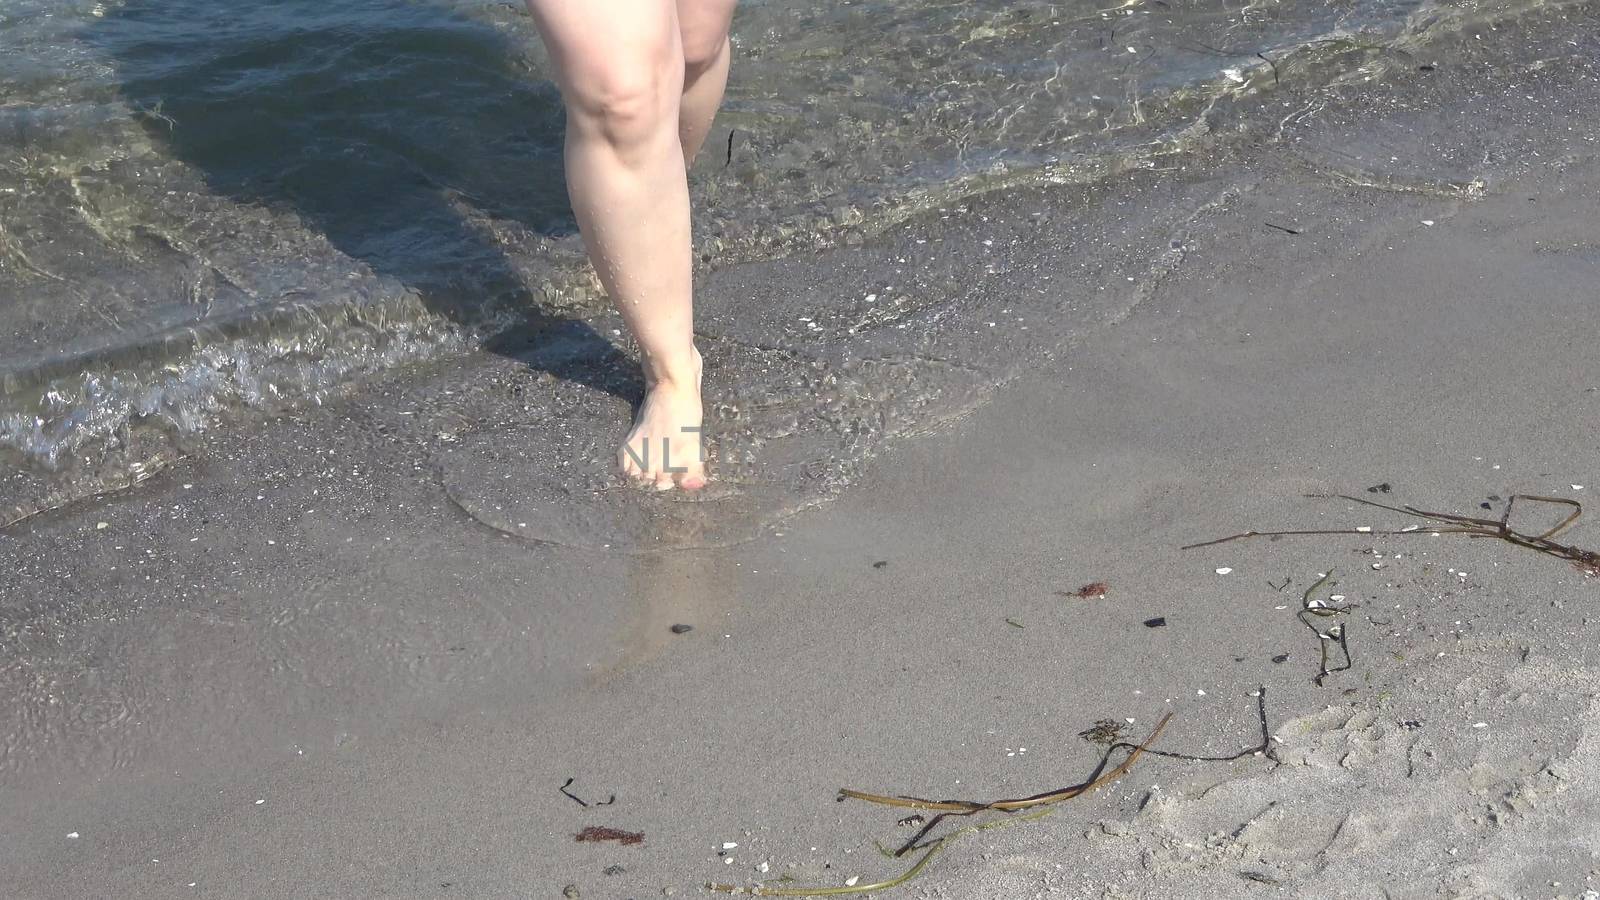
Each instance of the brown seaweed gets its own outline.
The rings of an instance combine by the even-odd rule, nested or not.
[[[1340,499],[1435,523],[1430,529],[1415,527],[1400,530],[1322,529],[1301,529],[1277,531],[1250,531],[1185,546],[1185,550],[1217,545],[1247,538],[1347,534],[1395,536],[1426,534],[1461,534],[1471,538],[1492,538],[1570,562],[1590,575],[1600,575],[1600,553],[1555,541],[1556,537],[1570,528],[1582,515],[1582,506],[1578,501],[1566,498],[1524,494],[1510,496],[1500,519],[1490,519],[1428,511],[1411,506],[1397,506],[1347,495],[1310,494],[1306,496],[1318,499]],[[1517,500],[1570,507],[1572,511],[1553,527],[1538,533],[1526,533],[1511,527],[1510,522]]]
[[[1089,777],[1081,783],[1026,797],[989,801],[955,800],[930,800],[914,797],[882,795],[841,788],[837,799],[853,799],[886,806],[939,812],[921,827],[915,836],[892,855],[898,857],[917,850],[925,851],[912,866],[898,876],[869,884],[842,886],[788,887],[748,886],[713,883],[706,888],[719,893],[793,897],[858,895],[900,886],[920,874],[934,856],[962,837],[975,832],[1041,818],[1052,812],[1051,806],[1081,796],[1122,777],[1158,737],[1171,717],[1169,713],[1161,719],[1142,744],[1136,745],[1123,744],[1109,748]],[[968,816],[991,811],[1012,814],[1007,818],[966,826],[925,843],[923,839],[947,817]],[[1107,770],[1113,754],[1120,746],[1130,750],[1120,764]]]
[[[574,837],[577,842],[599,842],[614,841],[623,845],[634,845],[644,842],[644,833],[630,832],[612,828],[599,826],[590,826],[585,828]]]

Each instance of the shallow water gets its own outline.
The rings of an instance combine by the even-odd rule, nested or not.
[[[369,0],[331,5],[294,0],[257,5],[186,0],[17,0],[0,11],[0,149],[0,449],[43,474],[0,500],[0,521],[130,480],[192,434],[252,409],[312,402],[355,375],[457,352],[507,330],[625,369],[611,347],[619,340],[578,251],[560,175],[561,112],[537,38],[519,4],[478,0]],[[1257,92],[1375,75],[1440,29],[1508,14],[1517,0],[1469,6],[1411,0],[1062,3],[747,2],[736,17],[736,71],[722,119],[694,171],[697,243],[708,266],[771,258],[806,247],[856,243],[887,226],[996,185],[1035,179],[1089,182],[1186,148],[1208,108]],[[867,332],[906,328],[907,316],[862,307],[849,327],[825,329],[804,353],[825,359]],[[718,324],[724,335],[765,329],[736,311]],[[612,441],[609,424],[574,440]]]

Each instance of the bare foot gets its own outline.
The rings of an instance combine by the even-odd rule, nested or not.
[[[700,393],[701,360],[697,351],[693,357],[692,370],[678,379],[661,377],[649,385],[631,431],[618,454],[619,463],[625,475],[640,485],[664,491],[677,487],[687,490],[697,490],[707,484],[701,442],[702,405]]]

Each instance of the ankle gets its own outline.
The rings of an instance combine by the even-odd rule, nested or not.
[[[687,355],[670,360],[660,356],[646,359],[644,365],[647,389],[654,390],[658,388],[673,391],[691,391],[698,392],[701,378],[702,363],[699,351],[691,346]]]

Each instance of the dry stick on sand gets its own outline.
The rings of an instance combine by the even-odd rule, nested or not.
[[[929,800],[918,798],[877,795],[841,788],[838,799],[852,798],[887,806],[941,811],[896,856],[909,850],[926,848],[926,852],[904,873],[894,878],[865,885],[818,887],[789,887],[743,886],[714,883],[706,885],[709,890],[720,893],[794,897],[855,895],[897,887],[917,876],[934,856],[958,839],[974,832],[1041,818],[1053,811],[1045,807],[1081,796],[1125,775],[1137,760],[1159,736],[1171,717],[1170,712],[1160,720],[1141,745],[1123,745],[1131,748],[1126,760],[1109,771],[1104,771],[1114,748],[1109,749],[1089,779],[1082,783],[1029,797],[988,802],[957,800]],[[1026,810],[1036,810],[1030,814],[965,827],[919,847],[915,842],[947,816],[966,816],[992,810],[1011,813]]]
[[[1521,494],[1511,496],[1500,519],[1496,520],[1425,511],[1411,506],[1399,507],[1347,495],[1308,494],[1310,498],[1324,499],[1336,498],[1442,524],[1430,529],[1415,527],[1403,530],[1376,531],[1356,529],[1329,529],[1273,531],[1250,531],[1214,540],[1188,545],[1180,549],[1194,549],[1255,537],[1350,534],[1398,536],[1431,533],[1463,534],[1468,536],[1493,538],[1568,561],[1592,575],[1600,575],[1600,553],[1557,542],[1554,538],[1572,526],[1582,516],[1582,506],[1578,501],[1566,498]],[[1520,500],[1571,507],[1572,511],[1555,526],[1541,533],[1529,534],[1515,530],[1509,525],[1515,502]]]

